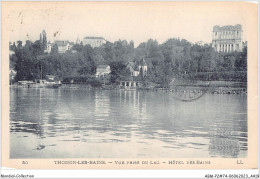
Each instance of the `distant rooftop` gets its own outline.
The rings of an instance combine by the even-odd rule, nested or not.
[[[128,64],[133,67],[134,67],[135,63],[131,61],[130,61],[126,64]]]
[[[53,75],[46,75],[46,77],[51,78],[55,78],[55,76]]]
[[[58,40],[53,43],[57,44],[57,46],[66,46],[68,42],[69,41],[64,41]]]
[[[56,44],[59,46],[66,46],[67,44],[74,45],[74,42],[65,41],[59,40],[57,40],[53,43]]]
[[[83,39],[105,39],[102,37],[92,37],[88,36]]]
[[[213,27],[213,31],[226,31],[230,30],[231,31],[236,30],[241,31],[242,29],[242,25],[238,24],[234,26],[230,25],[222,26],[222,27],[217,25]]]

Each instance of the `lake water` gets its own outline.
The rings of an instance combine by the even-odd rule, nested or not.
[[[226,158],[247,157],[247,95],[233,95],[206,94],[196,100],[188,102],[179,101],[172,97],[172,93],[166,92],[126,91],[115,90],[107,91],[103,90],[55,89],[10,88],[10,158],[17,158],[138,158],[188,158],[219,157]]]

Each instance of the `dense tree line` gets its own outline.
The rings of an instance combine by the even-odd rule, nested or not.
[[[102,64],[110,65],[111,70],[110,79],[110,83],[115,83],[130,76],[130,72],[126,67],[126,63],[133,60],[137,66],[139,61],[144,58],[148,66],[148,71],[146,75],[141,74],[136,78],[144,83],[151,82],[167,86],[173,78],[183,78],[203,80],[226,80],[247,81],[247,51],[246,47],[242,52],[234,52],[230,53],[216,52],[208,45],[201,46],[196,44],[192,44],[184,39],[181,40],[172,38],[159,45],[157,41],[151,39],[146,42],[141,43],[136,49],[133,41],[128,42],[124,40],[119,40],[113,43],[107,42],[102,46],[93,49],[89,45],[77,44],[73,46],[73,50],[77,50],[75,54],[70,51],[64,54],[59,54],[56,47],[53,48],[50,54],[44,53],[44,45],[40,40],[33,42],[27,41],[24,46],[21,41],[9,45],[11,50],[15,52],[10,58],[10,63],[17,72],[16,81],[21,80],[32,80],[38,78],[43,78],[48,74],[56,75],[60,80],[77,79],[81,82],[85,82],[92,78],[96,72],[97,65]]]

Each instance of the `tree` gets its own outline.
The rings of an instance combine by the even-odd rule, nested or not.
[[[58,54],[58,45],[55,43],[51,49],[51,54]]]
[[[22,41],[18,40],[20,41],[17,41],[17,45],[18,43],[17,48],[20,49],[22,48]]]
[[[112,61],[114,62],[110,62],[110,71],[111,69],[110,78],[110,82],[113,83],[119,82],[119,80],[122,80],[127,78],[131,76],[131,73],[129,69],[127,69],[125,63],[122,61]]]
[[[16,81],[21,80],[33,80],[35,76],[36,72],[35,67],[35,59],[32,53],[29,49],[20,47],[15,53],[17,60],[16,59],[15,69],[17,72],[16,77]]]
[[[15,42],[13,42],[12,46],[10,42],[9,45],[9,50],[13,51],[14,52],[15,52],[17,48]]]
[[[35,41],[31,46],[33,48],[31,50],[34,55],[35,56],[43,54],[44,51],[43,46],[40,40]]]
[[[82,52],[83,48],[83,44],[81,43],[82,44],[77,44],[73,45],[72,49],[77,51],[78,52]]]
[[[247,47],[245,47],[242,52],[238,53],[235,58],[236,58],[235,61],[235,66],[236,70],[241,71],[247,71]]]
[[[114,83],[131,78],[130,70],[126,68],[126,63],[130,61],[135,63],[137,67],[140,59],[145,58],[148,66],[147,76],[144,76],[142,71],[137,79],[145,83],[151,82],[159,84],[165,87],[168,87],[173,78],[188,78],[202,80],[237,80],[241,79],[246,80],[247,64],[247,50],[246,48],[241,52],[226,53],[214,51],[212,47],[208,45],[201,46],[197,44],[193,45],[186,40],[173,38],[169,39],[162,44],[158,44],[156,40],[150,39],[146,42],[141,43],[136,49],[133,41],[119,40],[113,43],[107,42],[103,45],[93,49],[90,45],[77,44],[72,47],[78,52],[74,53],[59,54],[57,43],[52,48],[51,54],[44,54],[44,36],[42,35],[41,39],[34,42],[27,41],[23,47],[22,41],[18,41],[17,45],[9,43],[9,49],[15,52],[15,55],[10,55],[10,66],[13,66],[17,71],[17,80],[27,80],[40,77],[40,72],[42,68],[43,77],[48,74],[56,75],[61,79],[76,79],[79,81],[88,81],[96,72],[96,68],[97,64],[109,64],[111,69],[110,82]]]
[[[79,74],[84,75],[94,75],[96,72],[96,66],[94,61],[92,61],[85,64],[85,65],[78,70]]]
[[[47,49],[47,39],[45,30],[43,30],[41,35],[42,39],[40,39],[42,44],[43,50]]]

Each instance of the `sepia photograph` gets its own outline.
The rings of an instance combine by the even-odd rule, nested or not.
[[[162,168],[169,169],[174,167],[201,168],[222,168],[220,161],[230,161],[234,168],[257,168],[258,157],[257,152],[258,141],[257,120],[257,57],[257,18],[257,5],[253,3],[233,1],[235,2],[6,2],[2,3],[2,121],[2,137],[6,137],[2,142],[4,162],[9,166],[26,167],[25,162],[38,161],[37,165],[31,166],[44,168],[57,167],[76,167],[80,162],[80,167],[121,168]],[[51,161],[49,165],[41,161]]]

